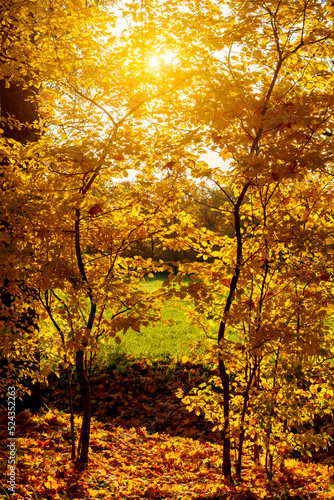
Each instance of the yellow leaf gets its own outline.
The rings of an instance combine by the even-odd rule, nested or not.
[[[94,490],[89,488],[88,490],[87,488],[87,492],[88,492],[90,496],[95,497],[97,496],[98,492],[99,491]]]

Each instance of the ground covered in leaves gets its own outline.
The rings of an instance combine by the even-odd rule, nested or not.
[[[220,476],[222,449],[219,434],[212,433],[210,424],[197,415],[189,414],[175,394],[176,388],[181,387],[186,391],[206,379],[213,374],[202,367],[188,363],[173,364],[121,358],[105,372],[96,373],[92,379],[92,388],[94,416],[92,429],[90,463],[86,470],[80,470],[71,460],[71,447],[65,388],[60,383],[45,393],[47,409],[34,416],[27,411],[17,416],[16,489],[12,499],[62,500],[67,499],[158,499],[236,500],[277,499],[334,499],[333,466],[319,457],[316,461],[310,462],[286,459],[284,470],[280,471],[278,465],[272,481],[268,482],[263,465],[255,466],[246,455],[243,472],[243,481],[235,486]],[[3,415],[0,421],[0,441],[6,443],[7,431],[7,416]],[[8,451],[5,444],[0,451],[1,471],[6,474]],[[7,480],[4,474],[1,479],[0,498],[8,498]],[[76,412],[80,412],[80,397],[76,397]],[[75,420],[78,439],[80,420],[78,415]]]

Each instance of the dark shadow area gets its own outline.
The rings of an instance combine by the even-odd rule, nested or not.
[[[165,432],[172,436],[190,437],[215,442],[221,442],[220,432],[212,432],[213,424],[205,419],[202,415],[197,416],[194,412],[189,412],[175,393],[179,387],[187,394],[193,387],[197,387],[218,373],[200,364],[175,362],[169,359],[152,361],[145,359],[136,359],[119,353],[112,361],[107,369],[94,372],[91,379],[92,408],[94,417],[103,423],[125,428],[138,427],[145,427],[149,434]],[[52,377],[49,387],[44,390],[45,405],[69,412],[67,390],[65,379],[56,379]],[[78,385],[74,379],[73,383],[74,395],[74,412],[81,412],[81,401]]]
[[[172,359],[162,359],[151,361],[145,358],[139,359],[119,353],[113,356],[108,367],[104,369],[95,370],[91,378],[92,410],[93,417],[111,429],[117,425],[125,429],[145,427],[148,434],[160,433],[222,444],[221,431],[212,431],[214,424],[204,418],[203,414],[197,415],[187,410],[186,406],[175,394],[180,387],[186,396],[193,389],[210,380],[214,376],[218,376],[218,371],[202,365],[190,362],[184,363],[176,362]],[[67,389],[65,377],[59,379],[53,376],[50,380],[50,386],[44,389],[43,395],[46,406],[50,408],[56,408],[60,411],[69,412]],[[296,458],[307,461],[322,462],[334,454],[334,443],[329,450],[315,450],[313,446],[308,447],[308,453],[302,456],[294,456],[295,449],[284,458]],[[74,412],[81,415],[82,407],[79,385],[73,376]],[[324,427],[334,424],[331,416],[321,417],[316,416],[314,422],[314,428],[317,433]]]

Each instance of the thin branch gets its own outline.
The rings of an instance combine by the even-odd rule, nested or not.
[[[67,83],[70,88],[77,94],[84,99],[90,102],[94,105],[100,109],[106,114],[116,128],[117,125],[114,119],[110,113],[100,104],[94,99],[84,94],[73,85],[66,79]]]

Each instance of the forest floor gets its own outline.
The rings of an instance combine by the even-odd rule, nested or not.
[[[255,466],[246,449],[241,481],[236,485],[221,476],[222,445],[219,432],[212,432],[212,425],[201,417],[189,412],[174,393],[180,386],[186,394],[191,388],[207,380],[213,374],[209,370],[190,362],[152,361],[121,355],[107,370],[95,372],[92,378],[93,417],[89,466],[83,471],[71,461],[71,448],[66,387],[62,381],[54,381],[44,392],[45,409],[35,416],[26,411],[16,416],[16,445],[15,494],[10,495],[12,500],[119,499],[140,499],[249,500],[266,499],[279,500],[334,499],[334,458],[325,453],[314,454],[312,460],[306,457],[299,460],[286,457],[283,469],[278,462],[274,464],[275,474],[269,482],[264,467],[261,463]],[[5,444],[0,451],[1,471],[8,475],[7,465],[9,449]],[[9,498],[8,476],[2,475],[0,486],[0,498]],[[0,422],[0,441],[6,443],[7,434],[7,415],[2,415]],[[80,424],[80,395],[75,400],[75,427],[78,440]]]

